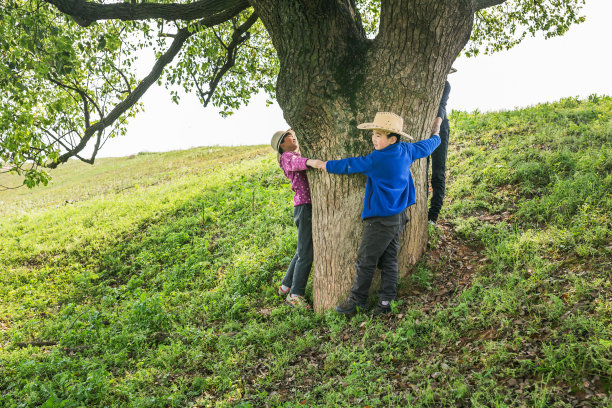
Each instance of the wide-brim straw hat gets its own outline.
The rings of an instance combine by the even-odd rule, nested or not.
[[[279,148],[283,138],[283,136],[289,133],[289,130],[285,131],[279,131],[275,132],[271,140],[271,146],[275,151],[280,153]]]
[[[402,118],[396,114],[389,112],[377,112],[375,116],[374,121],[370,123],[363,123],[356,126],[360,129],[374,129],[386,131],[391,133],[395,133],[408,139],[413,139],[412,137],[403,131],[403,118]]]
[[[453,67],[451,67],[449,74],[451,74],[457,72],[457,69]]]

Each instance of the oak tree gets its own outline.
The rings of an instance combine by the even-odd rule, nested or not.
[[[203,105],[217,106],[225,116],[232,113],[262,90],[278,101],[287,122],[297,132],[304,156],[330,160],[371,152],[370,135],[356,129],[357,124],[372,119],[376,111],[393,111],[405,119],[405,131],[418,140],[428,136],[450,66],[462,51],[468,56],[507,49],[540,32],[547,37],[562,35],[573,24],[585,20],[579,13],[583,0],[213,0],[181,1],[0,0],[0,158],[2,170],[20,174],[28,187],[48,183],[46,168],[53,168],[74,157],[92,164],[107,138],[124,135],[127,121],[142,109],[139,99],[156,82],[168,87],[175,102],[179,100],[178,88],[197,93]],[[351,285],[361,232],[360,216],[365,182],[363,176],[339,176],[310,171],[313,200],[313,233],[315,257],[313,289],[316,311],[334,306]],[[411,220],[403,233],[399,267],[405,272],[423,253],[426,243],[426,201],[424,163],[421,159],[411,166],[417,190],[417,203],[409,209]],[[156,58],[147,72],[139,72],[139,59],[150,51]]]

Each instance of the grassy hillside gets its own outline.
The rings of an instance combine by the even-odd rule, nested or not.
[[[55,170],[53,185],[32,190],[9,190],[0,195],[0,406],[15,407],[353,406],[476,407],[612,407],[612,281],[612,99],[592,97],[588,100],[569,99],[516,111],[484,114],[453,112],[448,195],[439,226],[430,228],[430,249],[401,284],[395,315],[375,318],[363,313],[349,319],[331,312],[321,315],[289,309],[275,293],[295,248],[290,189],[268,147],[204,148],[99,161],[94,167],[74,162]]]

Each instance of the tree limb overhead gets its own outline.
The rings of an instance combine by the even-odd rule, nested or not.
[[[157,61],[151,71],[125,99],[116,105],[108,115],[92,125],[87,127],[79,144],[69,151],[63,154],[55,161],[48,164],[48,168],[55,168],[60,164],[75,156],[84,149],[91,138],[96,133],[98,133],[98,144],[100,137],[100,132],[113,123],[124,113],[133,106],[148,89],[161,75],[165,66],[171,62],[178,53],[185,42],[193,33],[187,28],[182,28],[178,32],[169,48]]]
[[[235,64],[235,57],[238,47],[249,38],[249,29],[259,18],[257,14],[253,13],[241,26],[236,28],[233,34],[231,43],[225,47],[227,51],[227,58],[223,66],[219,67],[215,74],[209,83],[209,91],[204,92],[199,85],[197,78],[194,77],[194,82],[202,100],[203,105],[207,107],[219,83],[228,70],[232,68]]]
[[[167,20],[191,20],[202,19],[202,24],[209,27],[226,21],[250,6],[247,0],[200,0],[192,3],[182,4],[136,3],[122,3],[102,4],[94,2],[79,0],[44,0],[56,7],[60,11],[71,16],[80,25],[85,27],[98,20],[117,19],[126,21],[131,20],[140,20],[160,18]]]
[[[476,11],[504,3],[506,0],[473,0],[475,12]]]

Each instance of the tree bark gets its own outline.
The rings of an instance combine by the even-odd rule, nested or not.
[[[501,4],[505,2],[507,0],[474,0],[474,7],[476,11],[486,8],[492,7]]]
[[[469,38],[473,21],[473,5],[472,1],[395,0],[383,1],[379,34],[373,41],[365,37],[351,0],[298,0],[287,2],[268,0],[250,0],[269,32],[279,56],[281,67],[277,84],[277,96],[287,121],[296,132],[305,157],[328,160],[369,154],[372,150],[370,132],[358,130],[356,124],[372,120],[377,111],[391,111],[404,117],[404,130],[417,141],[429,136],[446,77],[454,60]],[[313,237],[315,252],[313,275],[314,309],[319,312],[333,307],[348,294],[355,274],[355,262],[362,231],[361,214],[366,178],[361,175],[333,175],[312,170],[309,174],[313,203]],[[418,202],[409,209],[410,221],[401,237],[400,274],[404,275],[423,253],[427,242],[425,167],[423,158],[411,166]]]
[[[248,7],[248,2],[244,0],[201,0],[185,4],[149,3],[128,2],[108,4],[101,4],[96,2],[75,0],[44,0],[56,7],[62,12],[73,17],[79,25],[86,27],[95,21],[111,19],[117,19],[125,21],[159,18],[167,20],[192,20],[203,19],[206,26],[213,26],[226,21]]]

